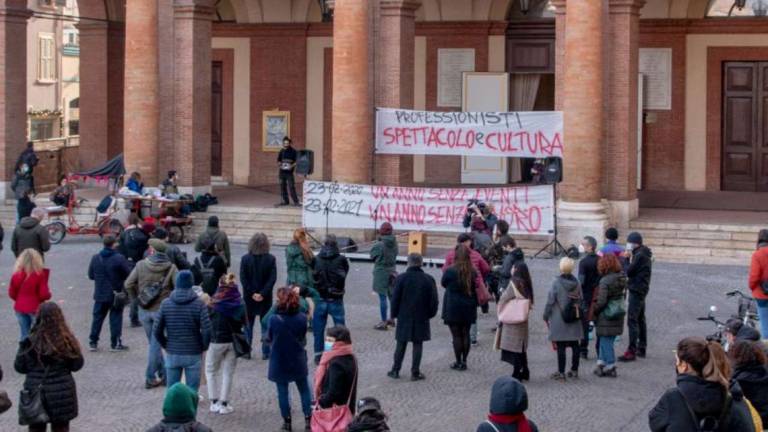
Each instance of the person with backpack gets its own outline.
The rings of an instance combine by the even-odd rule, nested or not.
[[[528,398],[526,389],[521,382],[513,377],[503,376],[495,380],[491,392],[489,412],[487,420],[479,425],[476,432],[539,432],[538,426],[532,421],[526,418],[525,413],[528,409]]]
[[[246,336],[252,345],[254,324],[260,322],[262,342],[261,347],[263,361],[270,358],[270,346],[265,338],[267,330],[265,325],[261,324],[261,320],[268,312],[272,305],[273,291],[277,278],[276,258],[270,253],[270,244],[266,235],[262,233],[255,233],[249,241],[248,252],[241,258],[240,271],[240,280],[242,284],[247,317]]]
[[[200,276],[197,279],[204,292],[210,296],[212,296],[216,293],[220,280],[227,272],[227,263],[216,248],[215,243],[210,239],[206,239],[206,244],[203,245],[203,249],[200,257],[195,258],[193,273],[196,273]]]
[[[314,338],[314,362],[319,365],[321,356],[324,351],[324,336],[329,314],[333,319],[334,326],[345,326],[345,314],[343,301],[345,290],[346,278],[349,272],[349,263],[346,257],[340,254],[336,236],[331,234],[327,236],[319,254],[314,261],[313,270],[314,284],[319,296],[316,302],[312,326]]]
[[[89,351],[98,351],[98,343],[104,319],[109,315],[111,343],[111,352],[127,351],[128,347],[122,344],[122,331],[123,311],[125,304],[119,297],[124,295],[124,283],[132,269],[126,258],[115,250],[116,240],[114,236],[108,235],[103,238],[104,249],[92,257],[88,270],[88,277],[95,282],[93,316],[89,340]]]
[[[564,382],[568,378],[578,379],[578,374],[580,354],[579,343],[584,336],[581,321],[581,292],[579,282],[573,275],[575,263],[571,258],[563,257],[559,264],[560,274],[553,282],[546,305],[543,318],[549,329],[549,339],[554,345],[557,351],[558,371],[552,374],[551,379]],[[565,375],[566,357],[566,348],[572,348],[572,359],[570,371]]]
[[[652,253],[650,249],[643,245],[643,238],[638,232],[631,232],[627,238],[627,249],[624,255],[629,263],[626,269],[626,274],[628,278],[628,288],[629,294],[627,316],[627,322],[629,342],[626,352],[618,360],[624,362],[635,361],[637,357],[644,358],[646,354],[647,340],[647,329],[645,313],[646,299],[649,292],[652,270]]]
[[[148,257],[138,262],[129,275],[125,282],[124,287],[129,296],[139,302],[139,319],[145,331],[149,344],[147,366],[145,374],[145,389],[151,389],[165,384],[165,369],[161,347],[153,331],[159,316],[159,312],[162,301],[169,297],[173,290],[178,270],[170,261],[165,253],[167,247],[164,241],[157,239],[150,239],[149,244],[151,252]]]
[[[614,347],[616,338],[623,333],[626,310],[625,304],[627,280],[623,273],[619,259],[614,254],[607,254],[599,258],[598,265],[598,271],[601,276],[597,290],[597,295],[594,307],[594,318],[596,326],[596,333],[599,345],[597,366],[593,372],[599,377],[617,377],[615,352]]]
[[[209,217],[206,230],[200,234],[195,245],[195,251],[199,253],[204,250],[204,245],[208,245],[212,242],[216,245],[216,249],[222,254],[226,261],[228,267],[232,265],[229,240],[227,234],[219,228],[219,218],[215,215]]]
[[[135,266],[140,260],[144,259],[146,253],[149,247],[148,242],[150,237],[143,231],[141,218],[135,213],[131,213],[128,218],[128,224],[120,235],[118,246],[118,251],[129,260],[131,266]],[[129,315],[131,327],[141,327],[142,325],[139,319],[138,308],[138,299],[132,298],[130,305]]]
[[[176,266],[179,271],[184,270],[189,270],[193,267],[189,262],[185,253],[177,246],[168,242],[169,233],[164,227],[157,227],[152,233],[151,237],[163,240],[167,244],[166,254],[171,262]]]
[[[653,432],[754,432],[755,428],[749,407],[738,384],[732,385],[730,381],[731,369],[721,345],[715,341],[710,341],[697,337],[689,337],[680,341],[675,352],[675,367],[677,374],[676,387],[666,391],[649,413],[649,428]]]
[[[385,222],[380,226],[378,239],[374,244],[370,252],[370,258],[374,261],[373,272],[373,290],[378,296],[381,321],[373,328],[377,330],[387,330],[390,326],[394,328],[395,322],[388,314],[388,302],[391,301],[393,284],[396,273],[397,256],[399,250],[397,242],[397,238],[393,235],[393,227],[389,222]]]

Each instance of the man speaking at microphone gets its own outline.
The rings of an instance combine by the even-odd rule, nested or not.
[[[298,155],[296,150],[291,146],[292,140],[287,136],[283,138],[283,146],[278,155],[277,161],[279,168],[279,177],[282,200],[280,205],[285,206],[289,205],[288,189],[290,189],[290,195],[295,206],[300,206],[295,187],[294,172]]]

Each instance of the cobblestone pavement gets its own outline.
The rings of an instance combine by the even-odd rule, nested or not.
[[[709,324],[695,321],[695,317],[706,313],[710,304],[718,304],[724,314],[736,309],[722,294],[726,290],[746,286],[746,268],[655,264],[648,308],[650,342],[648,358],[627,366],[619,366],[619,379],[600,379],[591,374],[594,363],[594,351],[582,367],[581,380],[555,384],[546,377],[556,368],[555,356],[546,338],[545,326],[540,319],[547,290],[556,272],[555,260],[535,260],[531,264],[537,301],[531,332],[529,359],[533,376],[529,385],[529,417],[535,420],[542,431],[647,431],[647,413],[662,392],[674,383],[672,350],[679,339],[689,335],[703,335],[713,331]],[[426,344],[422,369],[428,380],[416,384],[404,379],[394,381],[386,377],[394,348],[394,333],[372,330],[378,319],[378,300],[370,291],[370,263],[354,263],[348,284],[347,319],[361,366],[358,395],[378,397],[390,417],[392,431],[433,431],[460,432],[473,431],[486,415],[491,384],[499,376],[511,373],[511,367],[499,361],[499,353],[492,350],[494,320],[491,315],[482,315],[480,322],[480,342],[469,355],[469,372],[451,371],[452,353],[448,329],[437,319],[433,320],[433,340]],[[142,387],[147,343],[142,329],[125,328],[124,341],[131,349],[128,353],[116,354],[105,351],[104,340],[108,341],[108,326],[106,322],[102,332],[102,352],[85,353],[85,368],[75,375],[80,399],[80,415],[72,424],[72,431],[143,431],[161,418],[162,389],[146,390]],[[259,360],[239,362],[232,402],[236,409],[231,415],[209,416],[207,402],[201,402],[198,419],[219,431],[276,431],[281,423],[274,385],[266,380],[266,362]],[[95,239],[69,238],[47,255],[46,260],[52,271],[52,290],[81,343],[86,346],[90,323],[92,286],[85,276],[89,257],[101,247]],[[0,386],[16,400],[23,377],[12,370],[19,330],[6,292],[12,266],[12,256],[7,248],[0,256],[0,277],[3,281],[0,302],[4,324],[0,329],[0,361],[6,377]],[[0,431],[19,431],[15,409],[0,417]],[[234,268],[239,268],[239,258],[245,251],[245,245],[233,245]],[[275,249],[279,265],[279,280],[285,280],[283,250]],[[295,388],[292,399],[297,426],[303,426]],[[409,370],[410,358],[408,353],[403,370]],[[625,343],[620,341],[616,351],[623,350]]]

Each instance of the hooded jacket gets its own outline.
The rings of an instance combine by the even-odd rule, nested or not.
[[[29,216],[21,219],[19,223],[14,229],[11,240],[11,250],[17,258],[25,249],[29,248],[34,249],[43,256],[51,247],[47,229],[41,225],[39,219]]]
[[[582,324],[580,320],[571,323],[567,323],[563,320],[562,313],[562,309],[568,305],[570,298],[581,298],[581,292],[578,280],[572,275],[561,275],[556,278],[548,295],[548,299],[545,308],[543,319],[549,323],[549,340],[555,342],[561,341],[565,342],[570,341],[578,341],[583,339],[583,331]]]
[[[159,316],[154,328],[154,336],[160,344],[169,354],[184,355],[198,355],[207,350],[211,340],[211,324],[207,307],[191,288],[178,286],[162,303],[159,310]]]
[[[182,383],[176,383],[167,390],[163,404],[163,413],[164,419],[157,425],[147,430],[147,432],[211,432],[212,430],[206,426],[196,421],[196,416],[198,401],[198,396],[196,392],[189,387]]]
[[[97,254],[92,257],[88,270],[88,277],[95,282],[95,288],[93,298],[95,302],[99,302],[110,303],[114,301],[114,293],[119,292],[123,290],[125,280],[131,272],[131,266],[125,257],[113,249],[109,248],[105,248]]]
[[[168,297],[173,289],[173,285],[178,271],[174,265],[169,260],[165,254],[159,253],[155,253],[149,257],[138,262],[129,275],[125,282],[124,287],[131,298],[136,298],[140,292],[151,284],[158,282],[163,282],[169,274],[168,284],[164,288],[157,300],[146,310],[151,311],[155,311],[159,310],[161,302]]]
[[[346,278],[349,271],[349,263],[346,257],[342,256],[339,251],[338,247],[324,245],[313,263],[313,276],[316,289],[322,299],[331,300],[342,300],[344,295]]]
[[[210,244],[211,242],[215,244],[217,250],[222,253],[227,263],[227,267],[232,265],[231,257],[230,246],[227,234],[219,229],[219,227],[214,227],[208,226],[204,232],[200,234],[195,245],[195,251],[199,253],[206,249],[205,245]]]
[[[669,390],[663,395],[657,404],[649,413],[649,427],[652,432],[697,432],[697,427],[686,405],[686,401],[696,416],[698,421],[709,416],[719,418],[724,406],[725,389],[718,383],[707,381],[700,377],[688,374],[682,374],[677,377],[677,387]],[[749,409],[744,400],[743,394],[739,386],[735,383],[730,389],[732,400],[730,411],[727,417],[727,424],[720,430],[731,432],[751,432],[755,430]]]
[[[528,407],[528,403],[527,394],[524,386],[518,381],[511,377],[507,376],[498,379],[493,385],[491,393],[490,406],[489,413],[496,415],[516,415],[524,413]],[[492,426],[487,422],[483,422],[478,427],[476,432],[512,432],[518,432],[518,424],[495,424]],[[534,422],[528,420],[532,432],[538,432],[538,429]],[[496,430],[492,427],[495,426]]]
[[[370,252],[370,258],[374,261],[373,272],[373,290],[379,294],[391,295],[391,283],[393,280],[393,274],[396,270],[396,262],[398,251],[399,251],[397,241],[395,235],[381,235],[379,241],[374,244]]]
[[[644,296],[648,294],[650,286],[652,269],[652,252],[647,246],[640,245],[632,251],[632,256],[626,271],[628,279],[628,290]]]
[[[735,367],[731,380],[737,382],[745,397],[749,400],[760,415],[764,426],[768,424],[768,368],[764,365],[752,365],[748,366]]]

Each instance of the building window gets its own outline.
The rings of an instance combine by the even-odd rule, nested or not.
[[[765,17],[768,13],[768,0],[711,0],[707,12],[707,17]]]
[[[78,136],[79,134],[79,120],[71,120],[68,122],[69,132],[69,136]]]
[[[51,118],[47,118],[43,119],[32,119],[31,121],[30,140],[43,140],[52,138],[53,136],[54,123],[55,119]]]
[[[56,81],[55,45],[54,34],[42,33],[38,35],[38,81],[51,82]]]

